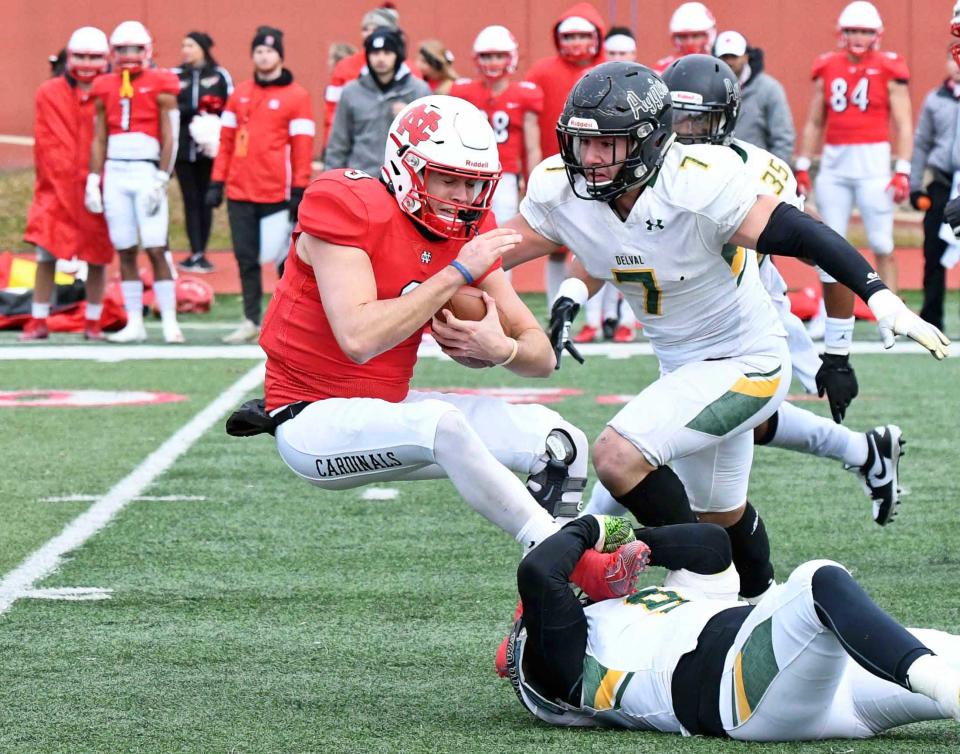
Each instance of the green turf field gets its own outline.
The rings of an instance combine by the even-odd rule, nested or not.
[[[361,490],[330,494],[308,486],[286,469],[268,438],[228,439],[219,419],[160,476],[112,520],[34,586],[45,591],[16,601],[0,618],[0,751],[5,752],[573,752],[955,752],[960,750],[960,724],[917,724],[871,741],[763,746],[649,734],[554,729],[533,720],[491,668],[516,603],[514,576],[519,547],[465,506],[447,482],[406,483],[395,500],[364,501]],[[855,477],[830,462],[771,449],[758,450],[750,499],[765,516],[780,576],[807,558],[830,557],[846,563],[878,601],[906,624],[960,631],[960,515],[957,511],[958,365],[897,352],[854,356],[862,390],[846,421],[856,428],[897,421],[909,443],[900,473],[909,493],[894,525],[876,527]],[[0,498],[0,581],[134,470],[181,428],[258,363],[249,359],[102,361],[0,360],[0,390],[143,390],[183,394],[185,401],[118,408],[0,408],[5,470]],[[568,361],[558,374],[534,387],[565,387],[583,391],[553,406],[594,438],[616,407],[597,404],[597,396],[634,392],[656,375],[653,357],[616,360],[593,356],[583,368]],[[532,386],[502,370],[472,371],[430,358],[418,364],[415,386]],[[111,590],[101,600],[38,599],[64,588]],[[213,343],[221,332],[212,327],[186,331],[191,343]],[[235,299],[220,302],[222,320],[232,319]],[[58,336],[57,343],[77,343],[77,336]],[[955,299],[948,306],[956,330]],[[821,403],[804,403],[824,414]]]

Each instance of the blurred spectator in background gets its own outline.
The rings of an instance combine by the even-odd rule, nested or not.
[[[409,68],[405,62],[406,50],[402,31],[380,26],[368,35],[364,43],[368,68],[359,78],[345,86],[337,109],[325,157],[325,169],[354,168],[375,177],[379,175],[384,156],[384,143],[391,123],[396,115],[408,103],[422,96],[431,94],[430,87],[423,81],[412,76]]]
[[[219,66],[210,51],[214,44],[212,38],[204,32],[191,31],[184,37],[181,47],[182,67],[170,69],[179,77],[181,87],[177,100],[180,115],[179,146],[177,154],[176,172],[183,199],[186,228],[192,255],[178,266],[185,271],[201,273],[211,272],[214,268],[205,255],[212,222],[212,208],[205,204],[205,195],[209,187],[213,162],[219,146],[220,115],[233,88],[232,80],[226,70]]]
[[[261,25],[251,43],[254,77],[237,85],[221,117],[222,130],[219,150],[213,167],[212,180],[206,199],[208,206],[220,206],[226,189],[229,221],[235,256],[239,267],[245,319],[237,329],[223,338],[223,342],[234,344],[255,341],[259,336],[262,308],[261,263],[282,263],[289,245],[289,237],[304,191],[310,180],[315,124],[308,92],[283,65],[284,49],[282,31]]]
[[[859,209],[870,248],[876,256],[876,269],[884,283],[896,293],[898,285],[893,236],[893,205],[909,199],[913,125],[908,87],[909,71],[905,60],[896,53],[878,50],[884,27],[879,13],[871,3],[857,0],[844,7],[837,22],[842,49],[820,55],[813,65],[814,90],[795,166],[799,192],[810,194],[810,163],[822,138],[823,148],[816,184],[816,204],[825,224],[845,236],[854,203]],[[891,178],[891,122],[894,134],[895,173]],[[822,317],[814,319],[811,337],[820,336]],[[821,270],[821,280],[830,287],[836,285],[832,278]],[[852,337],[852,294],[849,295],[849,333]]]
[[[633,62],[637,62],[637,49],[636,40],[631,30],[624,26],[615,26],[610,29],[604,40],[604,49],[607,60],[621,60]]]
[[[455,60],[453,53],[441,42],[435,39],[429,39],[421,42],[417,62],[418,70],[423,80],[427,82],[434,94],[449,95],[450,88],[459,76],[453,67]]]
[[[764,72],[764,55],[762,49],[749,46],[744,36],[735,31],[726,31],[719,34],[714,45],[713,54],[726,62],[737,76],[741,89],[742,101],[739,119],[736,128],[737,138],[767,150],[788,164],[794,154],[795,134],[792,115],[784,89],[778,81]]]
[[[553,28],[553,40],[558,54],[538,60],[527,72],[526,79],[540,88],[544,94],[543,108],[539,116],[541,158],[547,158],[559,152],[556,130],[558,119],[569,93],[584,72],[605,60],[602,44],[606,29],[604,21],[593,5],[582,1],[561,14]],[[545,285],[548,303],[553,301],[557,290],[566,276],[566,251],[548,256],[545,269]]]
[[[62,48],[58,53],[49,55],[48,58],[48,62],[50,66],[50,76],[54,77],[62,75],[66,69],[67,48]]]
[[[336,63],[325,91],[324,100],[324,141],[329,142],[336,109],[341,97],[343,87],[348,83],[358,78],[362,70],[367,64],[365,50],[361,48]],[[384,5],[369,11],[363,17],[361,23],[361,42],[365,41],[369,34],[378,27],[399,29],[399,14],[389,2]]]
[[[659,60],[651,67],[660,74],[673,62],[684,55],[693,54],[710,54],[717,33],[715,16],[702,2],[684,2],[674,12],[669,23],[669,31],[675,52]]]
[[[332,72],[340,61],[355,54],[357,50],[355,46],[346,42],[332,42],[328,49],[328,67]]]
[[[952,43],[947,54],[947,76],[942,85],[928,94],[924,102],[915,134],[910,179],[910,202],[915,209],[924,210],[924,243],[923,304],[920,316],[943,331],[945,283],[945,266],[941,260],[953,266],[958,259],[944,256],[948,249],[948,242],[941,236],[944,208],[950,197],[955,175],[960,169],[960,157],[956,149],[960,132],[960,68],[950,53]],[[957,244],[951,232],[949,246],[955,249]],[[928,169],[931,179],[925,184],[924,177]]]
[[[120,343],[138,342],[147,339],[143,319],[143,286],[138,267],[138,240],[150,260],[154,277],[153,288],[161,316],[164,340],[168,343],[182,343],[184,339],[177,321],[173,262],[167,250],[169,219],[167,188],[175,163],[178,145],[179,117],[176,100],[180,88],[178,78],[169,71],[153,67],[153,39],[141,22],[125,21],[116,27],[110,37],[113,72],[96,77],[90,93],[96,102],[96,118],[84,204],[92,213],[105,213],[111,241],[120,257],[121,286],[128,322],[123,329],[108,336],[108,341]]]
[[[105,281],[105,266],[112,260],[114,253],[103,214],[90,214],[83,205],[93,131],[94,104],[89,95],[93,79],[107,69],[109,50],[106,34],[94,27],[83,27],[73,32],[66,48],[64,72],[43,83],[37,91],[34,125],[35,187],[24,238],[36,247],[37,270],[30,318],[20,337],[21,341],[43,340],[49,337],[47,322],[52,302],[56,260],[77,258],[88,263],[86,287],[85,339],[100,341],[103,337],[99,324]]]

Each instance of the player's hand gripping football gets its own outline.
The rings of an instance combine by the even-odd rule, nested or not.
[[[483,301],[486,306],[486,313],[482,319],[475,321],[457,319],[449,310],[444,310],[433,318],[431,326],[433,336],[441,347],[444,353],[463,365],[472,368],[488,367],[502,362],[509,358],[512,350],[512,341],[504,332],[498,314],[495,300],[485,292],[481,292]]]
[[[885,349],[894,346],[896,335],[905,335],[920,344],[939,360],[946,358],[949,354],[950,341],[939,329],[925,321],[908,309],[901,299],[889,290],[883,289],[871,295],[867,303],[877,320],[879,332]]]
[[[822,364],[817,373],[815,379],[819,397],[827,396],[832,416],[836,423],[842,423],[847,408],[853,399],[857,397],[859,388],[855,372],[849,362],[849,356],[845,354],[835,354],[825,353],[820,356]]]
[[[479,278],[506,252],[521,242],[522,236],[518,233],[508,228],[495,228],[473,238],[462,247],[457,257],[457,261],[467,269],[474,280]],[[473,283],[471,279],[466,283]]]

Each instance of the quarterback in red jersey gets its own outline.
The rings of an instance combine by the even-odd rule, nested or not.
[[[717,35],[716,22],[715,18],[708,8],[701,2],[684,2],[672,14],[669,26],[671,39],[675,52],[656,61],[652,67],[657,73],[662,73],[677,59],[690,54],[711,54],[711,50]]]
[[[484,28],[475,39],[473,47],[474,60],[480,75],[479,79],[461,79],[455,82],[449,94],[466,100],[485,113],[494,131],[502,170],[502,175],[493,198],[492,211],[499,224],[518,213],[521,177],[539,163],[541,158],[538,116],[543,107],[543,92],[533,83],[526,81],[510,81],[508,77],[516,71],[519,55],[519,48],[515,37],[506,27],[494,25]]]
[[[432,319],[433,335],[447,354],[469,367],[500,365],[521,376],[547,376],[557,363],[548,338],[509,284],[499,264],[500,255],[520,240],[517,234],[494,228],[488,214],[500,169],[494,134],[484,115],[466,101],[447,96],[433,95],[410,102],[395,118],[388,133],[383,171],[379,179],[355,170],[328,171],[315,180],[304,195],[287,265],[264,320],[260,343],[267,355],[265,411],[272,417],[280,456],[297,475],[324,489],[347,489],[378,482],[448,477],[469,505],[529,548],[557,528],[552,514],[575,513],[586,478],[587,444],[582,432],[542,405],[513,405],[488,397],[410,391],[409,384],[425,325],[465,282],[483,290],[488,314],[480,321],[460,321],[446,311]],[[503,332],[496,309],[509,317],[510,333]],[[530,474],[526,487],[511,472]]]
[[[893,204],[905,201],[909,195],[910,158],[912,151],[912,112],[907,85],[909,73],[905,60],[899,54],[878,50],[883,27],[879,13],[871,3],[857,0],[844,8],[838,20],[838,28],[843,49],[819,56],[813,66],[814,91],[796,163],[797,186],[802,193],[810,193],[810,161],[821,138],[824,144],[816,186],[816,206],[826,224],[843,236],[854,204],[859,208],[870,248],[876,256],[876,267],[883,281],[893,290],[897,290],[897,271],[893,255]],[[890,172],[891,153],[889,125],[892,118],[894,128],[894,175]],[[832,279],[821,273],[823,282],[832,283]]]
[[[97,78],[91,92],[96,101],[96,122],[85,201],[89,211],[105,213],[111,239],[120,256],[122,287],[128,322],[124,329],[108,337],[109,341],[122,343],[146,340],[142,314],[143,285],[137,267],[137,238],[151,260],[154,276],[154,289],[161,314],[164,338],[167,343],[183,343],[183,336],[177,324],[173,266],[166,251],[168,227],[167,185],[174,167],[179,134],[179,114],[176,98],[180,90],[179,80],[172,72],[151,68],[152,40],[142,23],[126,20],[111,33],[110,43],[113,54],[114,72]],[[103,191],[101,195],[101,173],[103,177]]]
[[[102,215],[91,214],[82,206],[93,131],[93,103],[89,95],[93,80],[106,70],[109,48],[105,34],[95,27],[83,27],[72,33],[66,49],[66,69],[63,75],[50,79],[39,87],[36,97],[34,157],[36,172],[34,198],[28,215],[25,240],[36,246],[37,271],[31,317],[20,337],[22,341],[44,340],[49,336],[47,321],[51,306],[56,260],[76,258],[88,263],[86,283],[85,338],[100,341],[103,337],[99,324],[107,266],[114,253]]]

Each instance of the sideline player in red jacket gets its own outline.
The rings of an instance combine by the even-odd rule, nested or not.
[[[471,507],[529,548],[557,529],[552,513],[567,506],[574,515],[586,479],[587,447],[585,435],[546,407],[511,404],[490,397],[410,391],[410,381],[425,326],[464,283],[481,288],[488,313],[481,321],[461,321],[446,312],[432,319],[432,332],[447,354],[467,367],[502,366],[519,375],[546,377],[557,363],[548,338],[507,280],[498,260],[521,237],[496,227],[488,215],[500,168],[495,139],[487,120],[472,104],[450,96],[432,95],[413,101],[398,114],[389,130],[380,178],[355,170],[331,170],[316,178],[305,193],[285,270],[265,317],[260,343],[266,353],[266,409],[274,419],[278,452],[295,474],[326,490],[348,489],[379,482],[448,478]],[[508,315],[510,333],[503,332],[496,310]],[[527,487],[511,472],[530,474]]]
[[[586,71],[605,60],[602,42],[606,32],[606,26],[599,12],[589,3],[581,2],[566,10],[558,19],[553,29],[553,38],[558,54],[538,60],[527,72],[526,80],[539,86],[545,95],[539,119],[541,155],[544,159],[558,153],[559,147],[556,135],[556,125],[569,93],[575,84]],[[566,276],[566,250],[549,256],[546,263],[545,282],[547,301],[552,302],[560,285]],[[527,170],[532,170],[535,165],[530,165]]]
[[[262,303],[261,263],[273,262],[280,266],[305,188],[310,180],[315,123],[309,93],[283,65],[284,49],[282,31],[271,27],[259,27],[251,43],[254,77],[239,84],[231,95],[221,116],[221,143],[213,168],[206,199],[208,206],[220,206],[226,189],[231,235],[240,275],[245,319],[238,328],[223,338],[223,342],[236,344],[256,340],[259,335]]]
[[[524,174],[540,163],[541,157],[538,117],[543,105],[543,92],[534,84],[528,81],[510,81],[509,76],[516,71],[519,58],[519,47],[515,37],[506,27],[494,25],[484,28],[475,39],[473,47],[474,60],[480,75],[478,79],[461,79],[455,82],[448,94],[470,101],[487,116],[495,135],[502,169],[502,175],[492,202],[492,211],[499,224],[516,215],[519,208],[519,193]]]
[[[858,0],[844,8],[837,22],[842,50],[822,54],[813,65],[814,90],[796,163],[796,175],[799,192],[808,194],[811,187],[809,172],[811,160],[822,137],[824,144],[816,186],[816,206],[825,223],[841,235],[845,235],[853,204],[859,208],[870,248],[876,256],[876,269],[890,290],[897,291],[897,270],[894,257],[893,224],[894,202],[901,203],[908,198],[912,148],[912,114],[908,89],[909,71],[905,60],[898,54],[878,50],[883,27],[879,13],[871,3]],[[893,119],[895,170],[891,178],[890,123]],[[821,281],[834,285],[834,280],[821,271]],[[847,328],[852,331],[852,317]]]
[[[89,95],[94,78],[106,70],[109,47],[105,33],[95,27],[83,27],[73,32],[67,45],[66,72],[41,84],[36,95],[34,156],[36,173],[34,197],[28,216],[24,239],[36,246],[37,269],[31,318],[20,337],[22,341],[44,340],[50,335],[46,320],[50,311],[56,260],[76,257],[88,264],[86,284],[85,339],[103,340],[99,324],[105,283],[105,270],[114,253],[103,216],[91,214],[83,206],[84,187],[86,183],[93,130],[94,103]]]
[[[107,337],[109,341],[123,343],[146,340],[142,311],[143,286],[137,267],[137,237],[151,261],[154,275],[154,290],[161,315],[164,341],[180,344],[184,339],[177,322],[173,266],[167,252],[168,220],[167,184],[174,168],[179,134],[179,114],[176,98],[180,88],[178,78],[171,72],[150,67],[152,56],[152,38],[140,21],[126,21],[117,26],[110,39],[115,72],[98,77],[92,86],[92,95],[96,100],[96,120],[85,199],[88,211],[105,213],[111,241],[119,253],[124,303],[128,318],[127,327]],[[103,177],[103,191],[101,195],[101,173]]]

